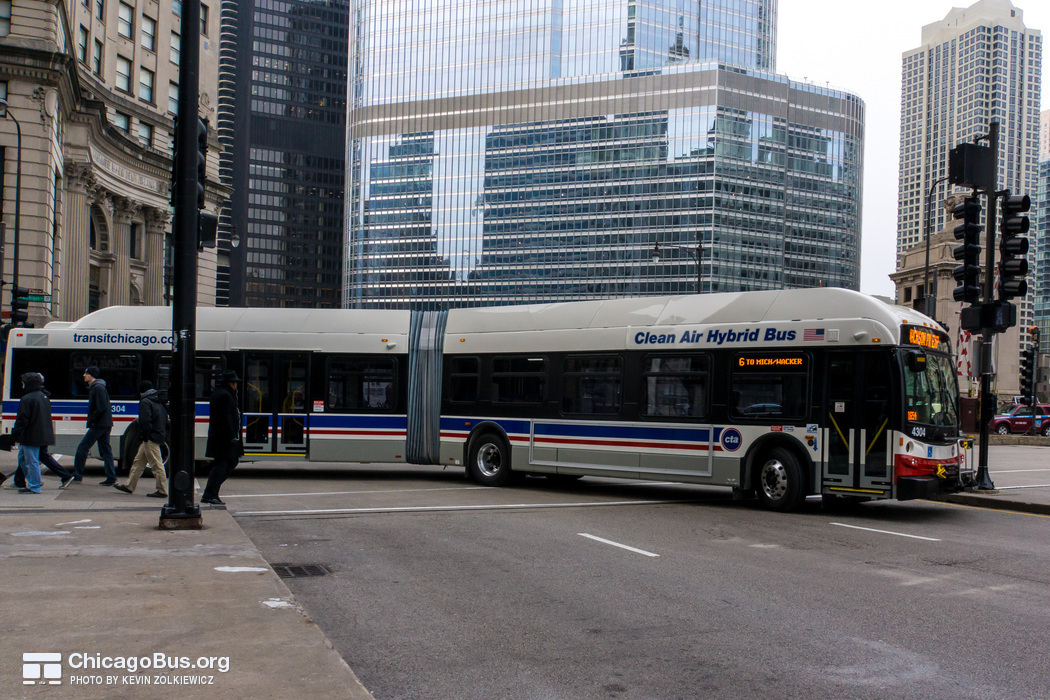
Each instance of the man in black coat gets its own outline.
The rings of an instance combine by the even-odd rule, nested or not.
[[[219,498],[219,489],[237,465],[243,453],[241,422],[237,386],[240,380],[235,371],[228,370],[223,373],[222,382],[213,392],[210,401],[210,412],[206,451],[206,456],[212,459],[211,471],[204,491],[200,502],[216,505],[225,504]]]
[[[74,459],[74,480],[77,484],[82,481],[87,456],[91,447],[97,442],[100,456],[104,463],[105,479],[100,485],[109,486],[116,484],[116,474],[114,466],[110,437],[113,423],[112,412],[106,381],[100,378],[100,369],[96,366],[89,366],[84,371],[83,378],[89,387],[88,398],[87,432],[77,448]]]
[[[55,444],[55,439],[49,399],[43,391],[43,375],[33,372],[27,372],[21,377],[25,392],[20,401],[15,423],[11,432],[13,439],[19,443],[18,466],[26,475],[26,487],[17,489],[19,494],[39,494],[42,490],[42,482],[39,458],[40,447]]]

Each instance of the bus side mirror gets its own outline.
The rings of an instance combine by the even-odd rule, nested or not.
[[[907,352],[907,359],[906,361],[908,369],[915,373],[923,373],[926,369],[927,361],[927,357],[925,352],[917,350],[913,350]]]

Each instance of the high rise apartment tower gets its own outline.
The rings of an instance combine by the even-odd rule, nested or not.
[[[953,147],[987,133],[991,120],[1000,122],[998,187],[1031,194],[1035,191],[1041,81],[1042,33],[1025,27],[1022,11],[1006,0],[982,0],[967,8],[953,8],[943,20],[922,27],[922,45],[903,54],[897,253],[924,241],[926,201],[930,197],[931,233],[943,229],[949,216],[941,205],[947,194],[962,190],[943,182],[930,192],[936,182],[947,175],[948,153]]]

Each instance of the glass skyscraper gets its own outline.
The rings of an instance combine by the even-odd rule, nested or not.
[[[347,250],[344,303],[350,306],[478,305],[687,292],[858,285],[864,103],[850,93],[793,81],[774,73],[776,0],[726,0],[712,4],[674,0],[445,0],[439,3],[408,0],[353,0],[351,4],[347,160]]]
[[[220,266],[217,303],[238,306],[339,307],[342,301],[345,147],[349,0],[227,0],[223,3],[218,130],[224,148],[220,162],[221,176],[232,185],[233,195],[220,214],[220,252],[228,254],[229,267]]]

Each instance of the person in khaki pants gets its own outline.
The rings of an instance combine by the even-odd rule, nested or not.
[[[151,382],[146,379],[139,384],[140,399],[138,424],[141,443],[132,464],[127,483],[114,485],[117,490],[130,494],[134,492],[139,479],[148,462],[156,480],[157,490],[146,495],[150,497],[167,498],[167,478],[161,455],[160,447],[166,438],[168,417],[167,412]]]

